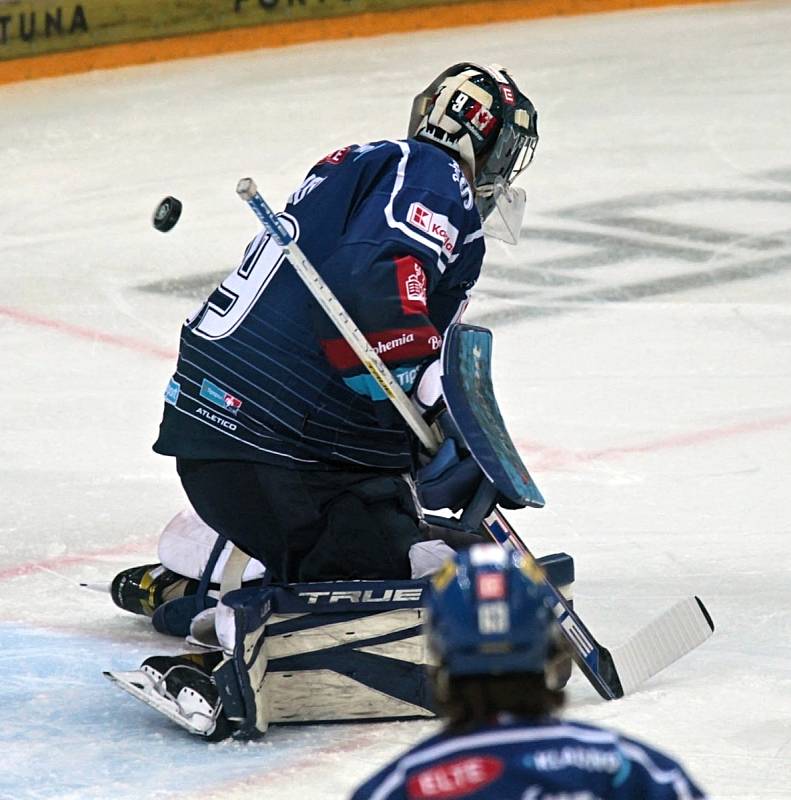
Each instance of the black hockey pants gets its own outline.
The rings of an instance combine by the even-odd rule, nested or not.
[[[419,529],[413,497],[408,483],[398,475],[337,470],[327,471],[299,471],[256,462],[192,460],[178,458],[177,467],[182,484],[193,507],[206,524],[267,566],[274,582],[298,582],[352,579],[406,579],[410,578],[409,547],[423,537]]]

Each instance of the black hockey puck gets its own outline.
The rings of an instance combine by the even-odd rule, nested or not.
[[[177,198],[170,196],[166,196],[158,205],[154,213],[152,221],[154,227],[161,232],[166,232],[172,229],[180,218],[182,208],[182,204]]]

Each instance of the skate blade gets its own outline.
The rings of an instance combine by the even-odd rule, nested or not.
[[[180,706],[176,701],[163,695],[156,691],[152,679],[144,672],[138,670],[123,672],[104,671],[103,675],[114,684],[126,692],[168,718],[192,734],[206,737],[212,734],[216,726],[216,721],[203,715],[195,714],[188,716],[183,714]]]

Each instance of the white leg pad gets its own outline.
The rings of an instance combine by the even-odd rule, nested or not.
[[[158,550],[159,560],[168,569],[190,578],[200,579],[206,567],[209,557],[218,537],[217,533],[202,521],[190,506],[173,517],[161,532]],[[232,544],[228,541],[215,566],[211,580],[215,583],[220,583],[224,569],[233,548]],[[265,566],[259,561],[251,559],[245,568],[242,577],[242,581],[250,581],[262,578],[265,572]]]

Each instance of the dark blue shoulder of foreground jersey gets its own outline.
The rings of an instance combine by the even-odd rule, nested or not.
[[[697,800],[705,796],[674,759],[642,744],[594,726],[548,719],[537,723],[515,721],[484,726],[460,735],[439,734],[423,742],[380,771],[355,792],[353,800],[413,800],[431,797],[463,797],[469,800],[501,800],[505,797],[520,797],[535,800],[562,797],[584,797],[588,800]]]

